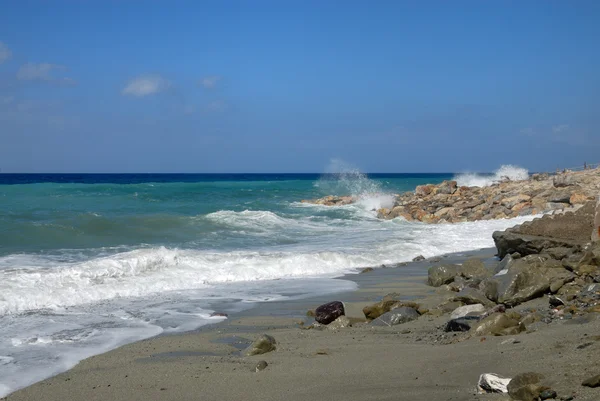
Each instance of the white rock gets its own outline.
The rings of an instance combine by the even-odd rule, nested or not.
[[[511,380],[511,378],[505,378],[493,373],[488,373],[486,374],[481,374],[478,383],[478,390],[482,393],[508,393],[507,386]]]
[[[482,304],[474,304],[472,305],[466,305],[456,308],[451,314],[451,319],[455,319],[466,316],[467,314],[472,313],[484,313],[486,309],[485,308]]]

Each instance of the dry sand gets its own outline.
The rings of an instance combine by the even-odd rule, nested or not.
[[[375,327],[360,323],[338,331],[303,330],[298,322],[311,323],[304,313],[322,303],[338,299],[346,302],[347,314],[356,321],[363,319],[361,308],[376,301],[387,293],[396,292],[404,299],[414,299],[432,305],[439,301],[436,290],[425,284],[427,269],[434,261],[422,261],[398,268],[378,269],[372,272],[346,277],[359,283],[359,290],[330,296],[283,302],[259,304],[256,308],[230,317],[227,321],[192,333],[159,337],[127,345],[113,351],[84,360],[71,370],[11,394],[6,400],[86,400],[144,400],[311,400],[509,400],[506,394],[477,394],[476,386],[479,374],[493,372],[509,377],[528,371],[543,373],[560,397],[576,396],[575,400],[600,400],[600,389],[583,388],[580,383],[588,377],[600,373],[600,319],[595,319],[597,314],[589,314],[586,318],[533,324],[527,332],[514,337],[519,343],[503,344],[507,337],[470,337],[468,333],[444,333],[442,328],[449,316],[433,317],[425,315],[415,321],[391,327]],[[245,358],[240,350],[261,333],[272,335],[277,341],[277,351]],[[547,308],[547,298],[540,298],[521,307]],[[261,359],[269,363],[265,370],[256,372],[254,367]],[[475,253],[481,257],[491,257],[494,249]],[[458,257],[454,255],[442,261]]]

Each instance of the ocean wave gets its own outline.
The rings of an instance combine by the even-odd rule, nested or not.
[[[518,166],[510,165],[503,165],[492,174],[487,175],[474,173],[464,173],[456,175],[454,178],[459,186],[480,187],[484,187],[489,186],[507,179],[513,181],[525,180],[529,178],[528,170]]]

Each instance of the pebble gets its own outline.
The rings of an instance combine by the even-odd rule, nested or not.
[[[268,365],[268,363],[266,361],[262,360],[258,362],[255,368],[255,371],[258,372],[264,370]]]
[[[539,397],[541,400],[554,399],[558,396],[557,395],[556,391],[549,389],[547,390],[545,390],[540,393]]]

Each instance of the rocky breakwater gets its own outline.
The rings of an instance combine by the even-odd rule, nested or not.
[[[417,186],[415,191],[397,195],[392,207],[377,210],[378,218],[389,219],[401,217],[409,221],[420,221],[426,223],[452,223],[483,220],[500,219],[564,210],[575,209],[595,198],[600,192],[600,169],[569,172],[556,175],[542,174],[534,174],[528,180],[499,182],[487,187],[474,187],[458,186],[456,181],[445,181],[437,185],[431,184]],[[329,196],[324,198],[313,200],[306,200],[302,202],[333,206],[351,204],[357,200],[354,196],[343,197]]]

